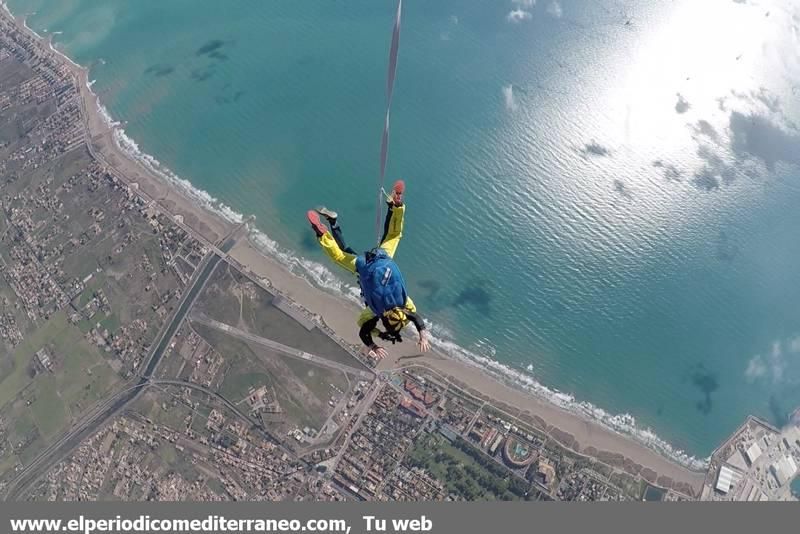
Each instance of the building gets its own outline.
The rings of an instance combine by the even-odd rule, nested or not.
[[[506,440],[502,450],[504,459],[508,465],[514,469],[521,469],[531,464],[536,459],[537,455],[533,448],[527,444],[512,436]]]
[[[535,474],[535,481],[550,492],[555,485],[556,474],[555,469],[551,461],[546,458],[540,457],[537,466],[537,470]]]
[[[504,439],[504,435],[502,434],[498,434],[494,441],[489,449],[489,453],[493,455],[494,455],[498,448],[500,446]]]
[[[761,455],[762,451],[757,442],[753,442],[746,452],[746,457],[751,466]]]
[[[486,448],[492,441],[497,434],[497,430],[493,427],[489,427],[487,431],[485,431],[481,438],[480,445],[482,448]]]
[[[52,362],[45,348],[43,348],[38,351],[35,354],[38,362],[44,370],[52,371]]]
[[[422,408],[410,399],[404,396],[400,402],[400,407],[405,410],[412,415],[421,418],[425,418],[425,412],[423,408]]]
[[[791,456],[783,456],[781,459],[771,464],[770,471],[775,478],[779,486],[783,486],[792,481],[797,472],[797,466],[794,460]]]
[[[727,494],[732,486],[741,478],[741,475],[727,466],[724,465],[720,468],[716,484],[715,489],[723,494]]]

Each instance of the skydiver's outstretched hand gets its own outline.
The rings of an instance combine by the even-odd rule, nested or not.
[[[388,355],[387,351],[383,348],[377,345],[373,345],[369,350],[368,354],[372,357],[378,359],[382,359]]]
[[[430,348],[430,344],[426,330],[422,330],[419,333],[418,347],[421,353],[427,352]]]

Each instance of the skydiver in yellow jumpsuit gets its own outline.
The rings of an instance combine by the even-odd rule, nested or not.
[[[418,347],[422,353],[430,348],[426,327],[411,298],[406,296],[404,304],[384,311],[379,318],[368,305],[359,315],[357,323],[360,328],[359,336],[373,357],[382,358],[386,356],[387,351],[373,342],[372,335],[377,333],[383,340],[402,341],[400,332],[409,322],[413,322],[419,334]],[[346,245],[343,239],[341,228],[337,223],[337,213],[324,207],[307,211],[307,217],[324,253],[335,263],[349,272],[358,275],[357,266],[359,261],[363,262],[365,255],[368,259],[370,252],[360,255]],[[391,195],[387,197],[388,210],[384,225],[384,230],[380,246],[390,258],[394,257],[402,235],[405,211],[405,206],[403,202],[404,184],[403,180],[398,180],[394,185]],[[321,221],[319,215],[324,216],[330,225],[330,230]],[[380,332],[377,327],[380,320],[384,328],[384,332]]]

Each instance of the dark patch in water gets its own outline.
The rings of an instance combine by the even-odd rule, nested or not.
[[[670,181],[680,181],[682,176],[682,172],[678,168],[671,164],[665,163],[661,160],[656,160],[651,164],[657,168],[662,169],[662,173],[665,178]]]
[[[320,246],[313,233],[310,228],[309,231],[304,233],[301,242],[301,246],[303,250],[308,251],[315,251],[320,250]]]
[[[214,72],[209,69],[193,69],[190,75],[192,79],[198,82],[203,82],[207,80],[213,76]]]
[[[710,168],[706,166],[695,173],[692,182],[697,188],[708,192],[719,189],[719,181],[717,177]]]
[[[663,414],[664,409],[663,406],[659,406],[656,411],[656,415],[658,416],[662,416]]]
[[[441,283],[435,280],[431,279],[425,279],[418,282],[418,286],[423,289],[427,291],[426,298],[430,299],[434,299],[440,291],[441,287]]]
[[[678,114],[682,114],[687,112],[691,107],[688,101],[679,93],[677,93],[678,100],[675,106],[675,110]]]
[[[728,235],[724,231],[720,231],[717,241],[716,248],[716,256],[718,260],[729,263],[734,260],[738,252],[738,246],[730,242]]]
[[[718,143],[719,141],[719,136],[715,128],[707,121],[700,119],[697,123],[693,128],[696,135],[699,136],[705,136],[712,140],[713,142]]]
[[[224,46],[225,42],[221,40],[215,39],[207,42],[199,48],[196,51],[195,55],[200,56],[206,55],[216,51]]]
[[[614,190],[624,198],[628,199],[633,198],[625,183],[619,180],[614,180],[613,184]]]
[[[166,76],[174,72],[175,70],[174,66],[166,65],[156,64],[152,65],[145,70],[145,74],[152,74],[157,77],[161,77]]]
[[[210,53],[209,52],[208,56],[219,61],[225,61],[229,59],[229,56],[221,52],[217,51],[214,51]]]
[[[730,183],[735,179],[736,173],[736,167],[727,163],[716,153],[712,149],[705,145],[701,145],[697,152],[698,156],[706,161],[705,165],[695,173],[693,181],[694,185],[700,189],[708,191],[719,189],[721,180],[727,184]]]
[[[608,157],[611,153],[609,149],[605,147],[594,141],[585,144],[581,151],[584,156],[591,156]]]
[[[789,415],[774,395],[771,395],[768,404],[772,419],[773,422],[776,427],[780,428],[786,425],[789,421]]]
[[[439,281],[432,279],[422,279],[416,285],[424,292],[421,296],[425,309],[434,312],[446,309],[453,306],[453,301],[446,296],[441,290],[442,286]]]
[[[768,118],[758,115],[747,115],[737,112],[732,112],[730,116],[731,147],[735,154],[745,157],[750,156],[762,160],[769,170],[773,171],[777,163],[784,162],[800,166],[800,135],[793,134],[772,123]]]
[[[691,374],[691,380],[693,385],[703,394],[704,398],[696,403],[696,409],[706,416],[712,411],[712,403],[711,394],[715,392],[719,387],[716,374],[706,369],[702,363],[696,365]]]
[[[455,298],[453,302],[453,306],[463,306],[465,305],[473,307],[482,314],[488,316],[492,315],[490,307],[492,296],[486,288],[486,282],[479,280],[461,290]]]
[[[219,95],[215,96],[215,102],[220,105],[235,103],[239,101],[241,97],[245,94],[245,91],[236,91],[233,96],[228,96],[224,94]]]

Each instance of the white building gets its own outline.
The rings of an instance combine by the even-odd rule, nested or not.
[[[782,486],[791,481],[794,477],[797,471],[797,466],[794,460],[791,456],[786,456],[773,463],[770,467],[771,472],[780,486]]]
[[[751,466],[756,460],[762,455],[762,451],[757,442],[753,442],[751,446],[747,449],[746,454],[748,460]]]
[[[727,466],[723,465],[720,469],[715,488],[722,493],[727,494],[732,486],[741,478],[741,475]]]

